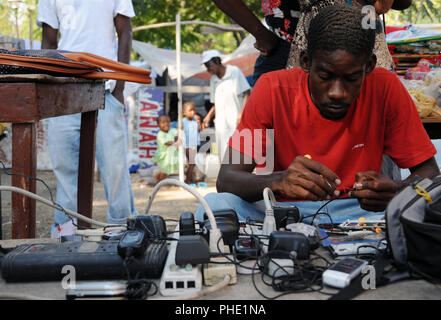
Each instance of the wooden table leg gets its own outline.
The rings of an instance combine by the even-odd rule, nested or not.
[[[90,111],[82,114],[79,161],[78,176],[78,196],[77,200],[78,208],[78,213],[86,216],[92,219],[93,195],[94,172],[95,158],[96,134],[97,116],[99,111]],[[80,226],[90,227],[90,224],[78,220]]]
[[[36,177],[36,165],[37,161],[36,144],[36,123],[12,123],[12,173],[24,175],[32,177]],[[12,201],[12,239],[35,238],[36,234],[36,200],[27,197],[17,193],[12,193],[11,197]],[[12,186],[18,187],[36,193],[36,180],[29,179],[21,176],[12,175]]]

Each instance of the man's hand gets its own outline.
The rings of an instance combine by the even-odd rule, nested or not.
[[[123,93],[124,89],[124,85],[122,88],[120,86],[116,86],[112,94],[119,102],[124,105],[124,97]]]
[[[205,129],[208,128],[210,123],[210,118],[209,120],[206,116],[203,120],[202,126],[204,130]]]
[[[365,210],[377,212],[385,210],[388,204],[398,191],[400,187],[398,183],[374,171],[367,171],[365,172],[360,172],[356,174],[356,181],[354,185],[355,191],[350,192],[349,196],[352,197],[358,198],[361,208]]]
[[[374,4],[377,14],[379,14],[379,15],[387,13],[391,8],[394,3],[394,0],[376,0]]]
[[[275,34],[268,30],[266,30],[266,31],[260,34],[259,35],[256,39],[254,46],[257,50],[259,50],[262,56],[268,56],[272,55],[277,48],[281,40]]]
[[[303,156],[298,156],[285,171],[281,172],[280,178],[275,181],[271,187],[271,189],[287,197],[300,200],[309,200],[314,201],[330,199],[333,196],[338,196],[341,192],[335,188],[341,183],[339,177],[328,168],[320,163]]]

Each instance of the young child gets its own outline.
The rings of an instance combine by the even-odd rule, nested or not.
[[[188,166],[185,183],[191,184],[198,182],[194,179],[195,161],[197,149],[200,143],[199,138],[199,127],[198,122],[195,117],[196,113],[195,108],[195,104],[190,101],[184,103],[182,111],[184,116],[183,123],[183,128],[185,135],[185,149],[188,162]]]
[[[153,176],[159,181],[166,179],[168,175],[173,174],[177,172],[179,168],[179,162],[177,146],[178,142],[177,143],[178,130],[170,127],[171,125],[170,117],[166,115],[162,115],[157,118],[157,122],[160,129],[157,135],[157,149],[153,159],[154,162],[158,164],[160,171]]]

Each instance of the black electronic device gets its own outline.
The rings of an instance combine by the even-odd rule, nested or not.
[[[163,239],[167,238],[167,230],[165,220],[161,216],[157,215],[148,215],[143,214],[139,215],[136,215],[127,220],[127,230],[139,230],[145,232],[148,238],[153,239]]]
[[[193,213],[189,212],[184,212],[180,215],[179,224],[179,232],[181,236],[184,235],[194,235],[195,233],[195,221]]]
[[[199,235],[180,236],[176,249],[176,253],[175,258],[176,265],[183,266],[189,263],[193,265],[208,263],[210,260],[210,251],[209,246],[206,240],[203,236]]]
[[[258,242],[259,241],[254,238],[240,238],[235,241],[235,243],[234,248],[237,260],[257,259],[257,258],[260,254],[260,248]]]
[[[143,254],[138,257],[134,257],[131,263],[125,264],[123,259],[118,252],[118,241],[80,242],[49,243],[43,244],[28,244],[19,246],[5,255],[2,260],[1,269],[2,276],[6,281],[11,282],[54,281],[60,281],[67,275],[62,272],[64,266],[70,265],[74,267],[76,280],[94,280],[127,279],[127,270],[132,275],[136,275],[140,278],[157,279],[161,276],[168,253],[167,241],[163,240],[152,240]]]
[[[279,230],[282,228],[284,228],[288,225],[292,223],[296,223],[300,221],[301,219],[301,215],[297,206],[273,206],[272,208],[274,213],[274,217],[276,222],[276,229]]]
[[[268,252],[271,258],[288,258],[292,256],[291,252],[296,252],[296,258],[300,260],[305,260],[309,259],[309,253],[310,245],[308,239],[304,234],[296,232],[282,231],[273,231],[270,236],[268,247]]]
[[[235,240],[238,239],[240,226],[237,214],[234,210],[218,210],[213,212],[214,218],[216,222],[218,228],[221,232],[223,241],[225,245],[234,245]],[[204,226],[208,231],[211,230],[211,225],[206,213],[204,215]],[[207,237],[206,240],[209,241],[209,231],[205,236]]]
[[[145,251],[149,242],[149,240],[144,231],[136,230],[127,230],[121,238],[118,243],[117,249],[120,256],[124,258],[136,256],[137,257],[142,255]]]

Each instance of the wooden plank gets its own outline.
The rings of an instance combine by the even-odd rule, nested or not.
[[[12,173],[24,175],[32,177],[36,177],[36,165],[37,161],[36,144],[36,123],[12,123]],[[36,222],[36,200],[17,193],[12,193],[11,199],[12,215],[12,239],[35,238]],[[36,193],[36,181],[20,176],[13,175],[11,179],[13,186],[21,188]]]
[[[36,83],[34,82],[43,83],[59,84],[66,83],[104,83],[106,80],[96,79],[98,80],[92,79],[87,79],[76,77],[57,77],[45,74],[12,74],[10,75],[0,75],[0,82],[6,82],[10,83],[14,82],[18,82],[22,83],[29,82]]]
[[[0,85],[0,121],[5,122],[34,122],[38,116],[38,109],[36,103],[36,84],[32,83],[8,83]]]
[[[103,83],[69,83],[56,85],[43,83],[37,83],[37,97],[39,109],[39,119],[54,117],[71,114],[87,112],[99,109],[104,109],[105,95],[105,88]]]
[[[97,119],[98,111],[91,111],[91,112],[82,113],[79,157],[78,180],[78,193],[77,200],[78,212],[87,217],[92,218],[93,202],[94,165],[95,161],[96,131]],[[79,225],[85,227],[90,227],[91,225],[82,221],[79,221]]]
[[[104,108],[105,94],[104,82],[90,82],[81,81],[73,83],[5,83],[0,86],[0,121],[5,122],[35,122],[44,118],[53,117],[77,113],[81,113]]]

